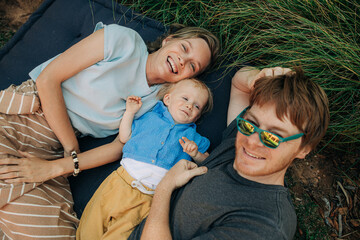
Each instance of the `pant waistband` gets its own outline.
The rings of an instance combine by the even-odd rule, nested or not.
[[[138,180],[134,178],[125,170],[123,166],[121,166],[116,170],[120,177],[124,179],[124,181],[130,185],[131,187],[136,188],[140,191],[145,194],[153,195],[155,191],[141,183],[141,180],[142,179]]]

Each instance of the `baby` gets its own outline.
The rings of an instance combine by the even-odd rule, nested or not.
[[[77,239],[127,239],[133,229],[137,225],[148,215],[154,190],[167,171],[181,159],[193,160],[197,163],[201,162],[209,155],[206,151],[210,144],[209,140],[197,133],[195,123],[203,113],[211,110],[213,104],[211,91],[205,84],[195,79],[186,79],[179,82],[165,84],[159,92],[158,97],[163,100],[156,104],[153,110],[134,120],[134,115],[142,107],[141,97],[133,96],[128,97],[126,103],[126,110],[121,121],[119,129],[119,138],[121,142],[126,143],[123,148],[123,157],[121,161],[121,166],[108,177],[97,190],[87,205],[81,218],[79,227],[77,231]]]

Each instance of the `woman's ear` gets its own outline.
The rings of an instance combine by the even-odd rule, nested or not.
[[[170,93],[166,94],[165,94],[163,98],[163,103],[166,105],[164,106],[168,106],[170,102]]]
[[[171,35],[167,36],[164,40],[163,38],[162,44],[162,47],[168,42],[172,39],[172,36]]]

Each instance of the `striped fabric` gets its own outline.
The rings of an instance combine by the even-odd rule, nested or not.
[[[0,180],[0,239],[17,239],[21,240],[34,239],[75,239],[76,228],[78,224],[78,220],[73,209],[73,202],[72,197],[67,179],[63,177],[58,177],[42,183],[7,184]],[[49,127],[41,110],[39,98],[38,98],[35,84],[31,79],[18,86],[11,86],[7,89],[0,92],[0,158],[13,157],[21,157],[17,150],[28,152],[36,156],[49,160],[56,159],[63,156],[63,151],[60,143],[53,132]]]

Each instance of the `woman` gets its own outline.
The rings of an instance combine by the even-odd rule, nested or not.
[[[91,135],[95,137],[103,137],[116,133],[124,110],[126,97],[131,94],[140,95],[143,99],[144,110],[137,117],[152,107],[156,102],[157,85],[166,82],[174,82],[194,76],[206,70],[216,58],[219,48],[219,43],[215,36],[201,28],[181,28],[157,42],[161,44],[150,47],[151,52],[147,52],[145,44],[139,35],[133,30],[116,25],[105,25],[98,23],[95,32],[56,57],[42,64],[29,73],[31,77],[36,83],[32,91],[37,91],[43,110],[35,113],[35,120],[31,117],[24,125],[26,129],[28,124],[48,125],[41,141],[47,142],[47,133],[58,140],[54,147],[63,146],[65,156],[73,156],[53,161],[42,161],[36,158],[22,159],[7,158],[12,156],[21,157],[17,150],[34,153],[46,159],[59,158],[50,152],[44,153],[42,146],[35,148],[17,140],[26,131],[22,128],[17,129],[13,122],[21,122],[24,118],[13,120],[14,115],[0,114],[5,123],[1,126],[15,128],[14,134],[10,136],[4,127],[0,144],[0,183],[1,187],[0,208],[0,223],[3,235],[13,239],[39,238],[41,237],[74,238],[78,220],[72,210],[72,199],[67,179],[61,175],[73,173],[75,176],[79,171],[99,166],[117,160],[121,154],[122,145],[115,143],[115,148],[104,146],[107,151],[99,151],[87,161],[78,160],[76,156],[79,150],[75,132],[79,131],[83,135]],[[33,133],[27,131],[27,135],[33,137]],[[26,153],[21,153],[27,157],[33,156]],[[9,116],[12,121],[5,121]],[[93,153],[91,151],[81,156]]]

